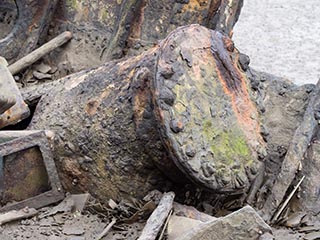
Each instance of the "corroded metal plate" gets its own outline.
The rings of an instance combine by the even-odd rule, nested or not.
[[[257,110],[250,98],[245,76],[237,66],[239,53],[233,46],[232,41],[218,32],[211,31],[198,25],[190,25],[192,26],[179,28],[161,43],[161,48],[157,63],[156,79],[153,83],[153,98],[155,106],[155,112],[163,142],[175,163],[191,180],[208,189],[220,192],[230,192],[241,191],[249,186],[250,181],[256,176],[259,166],[257,151],[263,147],[263,141],[260,135]]]
[[[50,131],[38,131],[1,131],[0,136],[0,212],[3,212],[15,209],[16,210],[26,207],[32,207],[37,209],[51,204],[64,199],[64,194],[53,159],[51,150],[54,133]]]

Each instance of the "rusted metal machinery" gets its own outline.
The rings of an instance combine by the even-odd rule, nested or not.
[[[227,36],[198,25],[193,25],[186,27],[182,27],[173,32],[157,46],[138,56],[120,61],[112,61],[96,69],[69,77],[43,97],[39,103],[29,129],[51,129],[56,132],[55,147],[55,160],[60,171],[62,184],[67,190],[80,191],[89,191],[94,196],[104,200],[110,198],[117,199],[130,196],[141,197],[152,189],[166,187],[167,176],[174,181],[187,182],[191,181],[203,188],[213,192],[242,193],[248,189],[259,170],[261,157],[263,157],[265,144],[260,134],[259,113],[253,100],[247,77],[241,68],[239,62],[239,53]]]

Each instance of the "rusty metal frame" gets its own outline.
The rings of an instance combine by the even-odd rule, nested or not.
[[[21,209],[25,207],[30,207],[38,209],[61,200],[64,198],[64,194],[58,175],[51,150],[46,131],[13,131],[11,135],[9,131],[3,132],[0,131],[0,141],[2,136],[3,139],[14,138],[12,139],[0,144],[0,157],[8,156],[8,155],[33,147],[39,147],[48,176],[50,184],[51,190],[13,204],[9,204],[1,208],[0,207],[0,212]]]

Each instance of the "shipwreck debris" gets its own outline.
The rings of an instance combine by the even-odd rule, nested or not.
[[[108,233],[112,227],[116,222],[116,219],[112,219],[112,220],[101,233],[102,234],[99,234],[97,238],[96,239],[96,240],[100,240],[101,239],[108,234]]]
[[[0,99],[0,114],[4,114],[3,113],[14,105],[16,104],[16,98],[15,93],[8,89],[11,86],[9,85],[8,87],[8,81],[3,81],[1,78],[0,83],[0,88],[1,92]],[[5,59],[4,58],[0,58],[0,64],[5,66],[4,67],[8,66],[7,65],[7,63]],[[9,83],[14,84],[11,81],[10,80]]]
[[[32,217],[38,214],[38,212],[36,209],[32,208],[25,207],[25,208],[18,210],[19,211],[14,210],[8,211],[10,212],[2,213],[0,215],[0,225],[2,225],[9,222],[18,220]]]
[[[72,33],[68,31],[62,33],[45,44],[30,53],[17,61],[8,67],[12,75],[14,75],[18,73],[22,70],[31,65],[41,58],[62,45],[68,41],[72,38]]]
[[[230,239],[245,240],[249,239],[256,240],[260,239],[260,236],[266,233],[272,233],[271,229],[263,220],[253,208],[249,206],[246,206],[239,210],[224,217],[219,218],[216,220],[200,225],[196,228],[179,237],[177,240],[194,240],[217,239]]]
[[[40,101],[29,128],[34,129],[51,129],[56,132],[55,158],[60,172],[61,179],[66,190],[88,191],[104,202],[111,198],[117,201],[121,198],[133,196],[141,198],[152,189],[166,190],[161,188],[169,183],[168,179],[183,184],[193,182],[210,191],[243,194],[260,171],[260,153],[263,153],[264,145],[259,132],[258,112],[254,101],[250,106],[250,116],[243,111],[245,117],[236,117],[237,111],[229,100],[239,89],[243,92],[237,96],[237,101],[251,101],[249,82],[245,74],[238,66],[239,51],[232,47],[231,41],[226,35],[221,36],[223,45],[221,50],[225,56],[234,59],[229,64],[233,71],[237,72],[238,79],[228,75],[230,81],[238,81],[239,88],[230,95],[224,91],[224,83],[219,77],[218,60],[212,53],[212,31],[196,24],[179,28],[173,32],[160,44],[138,56],[122,60],[113,61],[93,70],[72,75],[50,90]],[[192,68],[181,56],[181,51],[192,60]],[[249,116],[253,126],[244,123]],[[251,135],[246,135],[245,131],[250,131]]]
[[[30,111],[28,107],[24,101],[14,79],[9,70],[7,66],[7,62],[4,58],[0,57],[0,95],[1,93],[0,100],[0,129],[6,126],[15,124],[20,121],[26,118],[30,115]]]
[[[247,79],[245,74],[238,66],[239,53],[234,47],[231,39],[219,32],[210,32],[210,38],[205,38],[200,31],[196,30],[198,36],[186,38],[187,30],[181,29],[181,35],[173,34],[161,44],[161,52],[158,58],[157,77],[152,90],[156,116],[159,126],[161,137],[170,157],[182,172],[194,182],[212,191],[219,192],[245,192],[261,168],[261,163],[258,158],[258,153],[263,152],[265,144],[260,134],[260,126],[258,120],[258,111],[255,104],[251,101],[247,86]],[[171,76],[165,74],[169,68],[173,68]],[[210,46],[210,51],[206,50]],[[192,66],[192,70],[188,69]]]
[[[232,29],[238,18],[243,4],[243,0],[239,0],[185,1],[167,0],[160,2],[156,2],[144,0],[124,0],[120,2],[106,0],[102,0],[99,6],[94,4],[89,0],[82,0],[84,1],[67,2],[63,9],[64,15],[63,20],[57,12],[58,17],[53,19],[53,23],[54,27],[50,29],[50,33],[56,35],[60,33],[61,29],[70,29],[74,34],[74,38],[71,42],[67,50],[56,54],[56,57],[52,60],[56,63],[61,59],[68,58],[74,71],[76,72],[81,70],[99,66],[107,61],[135,55],[139,54],[157,44],[158,41],[167,37],[170,32],[181,26],[192,24],[199,24],[208,28],[222,31],[227,35],[232,35]],[[94,24],[98,20],[100,24]]]
[[[147,222],[138,240],[155,240],[166,220],[172,208],[175,195],[173,192],[167,192],[169,193],[164,193],[162,198],[159,203],[159,204],[147,221]]]
[[[12,29],[8,35],[3,37],[0,41],[0,56],[4,57],[11,63],[19,59],[27,54],[35,48],[40,38],[46,31],[53,15],[58,0],[47,0],[44,2],[41,0],[26,0],[10,1],[4,0],[0,2],[0,9],[2,6],[2,4],[7,5],[16,10],[17,16],[15,23]]]
[[[266,220],[271,221],[272,217],[279,206],[282,202],[285,195],[289,187],[296,176],[297,171],[301,169],[301,165],[304,165],[303,160],[307,150],[310,145],[313,136],[315,135],[318,128],[319,120],[318,116],[320,108],[320,82],[319,80],[310,97],[308,105],[304,115],[303,120],[300,125],[297,129],[293,137],[288,150],[286,154],[281,167],[281,171],[278,175],[271,192],[268,196],[266,202],[261,210]]]
[[[2,183],[1,196],[2,207],[0,208],[0,212],[2,212],[14,209],[21,209],[25,207],[38,208],[54,203],[63,199],[64,198],[64,194],[57,172],[55,164],[53,160],[50,144],[48,139],[52,139],[54,135],[51,131],[0,131],[0,154],[2,167],[0,170],[2,179],[0,179],[1,183]],[[47,175],[47,180],[46,184],[49,184],[49,188],[44,192],[31,192],[35,189],[31,184],[36,176],[31,175],[39,173],[34,170],[37,166],[33,166],[32,161],[40,153],[41,161],[43,161],[44,169],[43,169]],[[36,148],[35,152],[39,151],[39,153],[24,153],[22,151],[29,151],[33,148]],[[30,196],[26,199],[21,199],[22,196]],[[9,203],[17,199],[20,199],[15,203]],[[14,154],[19,153],[17,158]],[[39,193],[35,196],[31,196],[36,193]],[[20,169],[10,169],[17,167]],[[26,184],[30,187],[25,188]],[[38,182],[32,183],[39,184]]]

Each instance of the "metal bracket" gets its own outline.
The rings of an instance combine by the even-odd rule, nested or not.
[[[4,157],[14,153],[34,147],[38,147],[41,153],[44,165],[48,175],[48,179],[50,184],[51,189],[49,191],[45,192],[33,197],[11,204],[9,204],[1,208],[0,207],[0,212],[21,209],[25,207],[30,207],[38,209],[61,200],[64,198],[64,195],[53,158],[50,146],[48,139],[53,139],[54,134],[50,131],[0,131],[0,159],[4,159]],[[3,172],[3,167],[0,171],[0,176],[4,177]],[[4,179],[0,179],[0,186],[3,186]],[[25,161],[25,159],[21,159],[21,161]],[[2,162],[2,166],[5,164]]]

